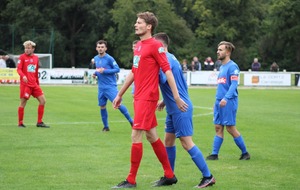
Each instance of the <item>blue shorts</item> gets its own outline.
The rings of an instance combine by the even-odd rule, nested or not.
[[[216,100],[214,107],[214,118],[213,120],[215,125],[230,126],[235,126],[236,124],[236,117],[238,105],[238,99],[236,98],[232,99],[229,99],[225,107],[220,107],[220,105],[219,104],[221,100]]]
[[[166,120],[165,124],[166,124],[165,132],[175,134],[176,138],[188,136],[192,136],[193,134],[193,124],[192,120],[193,110],[188,110],[187,112],[183,112],[170,115],[169,114],[166,116]]]
[[[109,88],[111,89],[99,90],[98,91],[98,105],[101,106],[105,106],[107,104],[107,100],[110,100],[112,102],[115,98],[116,97],[118,92],[117,88]]]

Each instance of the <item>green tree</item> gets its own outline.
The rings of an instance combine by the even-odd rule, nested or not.
[[[111,26],[105,36],[108,41],[113,47],[114,54],[115,58],[119,59],[120,65],[128,68],[131,67],[132,57],[132,51],[131,47],[132,41],[138,39],[134,33],[134,26],[136,19],[136,15],[138,12],[151,11],[157,16],[159,20],[159,24],[155,32],[165,32],[170,36],[172,43],[170,51],[176,52],[177,57],[183,57],[189,53],[188,49],[184,49],[193,41],[194,37],[192,31],[187,27],[186,23],[182,18],[177,16],[174,12],[174,7],[166,0],[157,1],[153,0],[135,0],[129,1],[117,0],[111,12],[114,25]]]
[[[245,1],[237,0],[225,0],[221,1],[215,0],[196,0],[193,9],[196,16],[199,20],[199,25],[195,32],[197,39],[197,43],[195,43],[200,49],[203,59],[208,56],[216,57],[216,48],[218,43],[224,40],[233,42],[236,47],[236,51],[233,55],[233,59],[238,63],[241,69],[248,69],[253,58],[253,56],[257,56],[258,49],[256,41],[259,35],[259,30],[263,17],[263,11],[260,7],[260,1],[250,0]]]
[[[296,0],[274,0],[269,10],[271,12],[264,22],[266,27],[264,29],[265,33],[261,40],[260,46],[262,47],[263,56],[265,60],[269,63],[268,68],[274,60],[279,65],[280,69],[285,69],[293,71],[300,70],[300,31],[300,2]]]

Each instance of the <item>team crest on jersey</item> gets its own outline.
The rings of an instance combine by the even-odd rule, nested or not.
[[[163,47],[159,47],[158,50],[159,53],[161,53],[165,52]]]
[[[29,64],[27,67],[27,72],[34,73],[35,73],[36,66],[32,64]]]
[[[140,59],[140,56],[136,55],[135,55],[133,59],[133,66],[134,68],[138,68],[139,63]]]

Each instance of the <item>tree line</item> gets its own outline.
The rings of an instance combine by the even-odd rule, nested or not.
[[[54,67],[87,67],[92,57],[96,55],[95,45],[96,41],[103,39],[108,41],[108,53],[115,57],[121,68],[131,68],[132,52],[131,45],[133,41],[138,39],[134,33],[134,26],[137,12],[149,11],[154,12],[159,20],[159,24],[155,32],[165,32],[170,36],[171,40],[169,51],[175,54],[180,61],[184,59],[190,60],[196,55],[202,63],[208,55],[216,61],[216,49],[219,42],[224,40],[233,42],[237,48],[232,57],[238,64],[242,70],[249,70],[254,57],[258,58],[262,65],[263,70],[268,70],[272,62],[277,62],[280,68],[290,71],[300,71],[300,1],[294,0],[71,0],[67,1],[55,0],[47,1],[23,0],[2,0],[0,6],[0,48],[10,53],[19,54],[23,52],[22,42],[29,39],[37,43],[36,53],[52,53]]]

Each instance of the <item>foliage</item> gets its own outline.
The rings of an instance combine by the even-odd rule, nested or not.
[[[159,25],[156,32],[167,32],[172,39],[170,50],[181,60],[185,58],[189,60],[194,56],[198,56],[202,62],[207,56],[211,56],[215,61],[217,44],[223,40],[232,41],[236,47],[236,51],[232,57],[239,65],[242,70],[248,70],[254,57],[258,57],[264,70],[269,70],[270,65],[274,60],[278,63],[281,69],[300,71],[300,63],[299,35],[300,27],[300,2],[295,0],[221,0],[162,0],[158,1],[152,0],[76,0],[64,1],[54,0],[50,1],[16,0],[2,0],[0,6],[1,10],[0,15],[0,48],[14,54],[19,54],[23,52],[22,41],[29,39],[34,40],[37,44],[37,53],[53,53],[54,67],[87,67],[90,60],[96,53],[94,43],[100,39],[108,40],[108,53],[115,57],[121,67],[129,68],[131,64],[132,51],[130,43],[137,38],[134,34],[133,26],[135,22],[137,13],[143,11],[153,11],[159,19]]]

